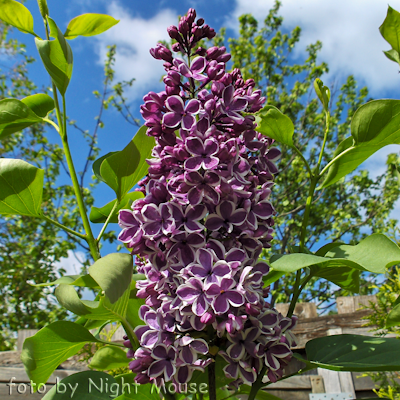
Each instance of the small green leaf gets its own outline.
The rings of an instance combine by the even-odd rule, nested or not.
[[[42,17],[44,20],[49,14],[49,9],[48,11],[47,1],[45,0],[38,0],[39,9]]]
[[[315,366],[336,371],[357,371],[362,372],[385,371],[396,371],[400,370],[400,340],[393,338],[381,338],[357,335],[343,334],[314,339],[306,343],[306,352],[308,361]]]
[[[146,135],[147,127],[143,126],[138,131],[133,139],[123,150],[109,156],[103,160],[100,166],[100,174],[105,183],[114,190],[119,200],[121,200],[148,171],[148,165],[145,159],[150,158],[152,150],[155,144],[154,138]]]
[[[256,115],[256,122],[257,124],[256,131],[260,132],[268,137],[276,140],[281,143],[288,145],[292,147],[294,146],[292,137],[294,133],[294,126],[290,118],[285,115],[279,110],[275,107],[270,105],[265,105]]]
[[[64,95],[68,86],[72,74],[73,64],[73,59],[72,50],[54,21],[49,17],[47,18],[50,29],[50,36],[55,40],[42,40],[38,38],[35,38],[35,42],[44,66],[61,94]]]
[[[99,288],[98,284],[95,281],[90,275],[65,275],[52,282],[35,284],[32,284],[32,286],[40,287],[57,285],[60,284],[72,285],[75,286],[93,288]]]
[[[383,51],[383,52],[388,59],[397,63],[400,64],[400,56],[398,52],[395,50],[393,49],[389,51]]]
[[[388,6],[387,16],[382,24],[379,28],[381,34],[386,41],[390,44],[392,48],[398,52],[400,52],[400,13],[393,9],[392,7]]]
[[[41,117],[35,114],[35,112],[31,109],[29,104],[23,104],[27,101],[30,102],[29,97],[32,96],[28,96],[28,98],[22,99],[26,101],[21,101],[16,99],[10,98],[0,100],[0,139],[1,139],[15,132],[19,131],[36,123],[42,121]]]
[[[18,29],[24,33],[29,33],[35,36],[37,36],[33,30],[34,23],[33,18],[29,10],[25,6],[18,2],[13,0],[0,0],[0,20]]]
[[[52,387],[42,400],[69,400],[73,399],[102,400],[108,400],[116,398],[119,393],[119,385],[114,377],[103,372],[97,371],[84,371],[68,376]]]
[[[88,13],[76,17],[72,19],[69,23],[66,31],[64,35],[66,39],[72,40],[78,36],[92,36],[100,34],[111,28],[112,26],[116,25],[119,21],[108,15],[100,14]]]
[[[21,102],[27,106],[38,116],[42,118],[46,117],[49,112],[55,108],[54,100],[46,94],[39,93],[41,94],[36,94],[28,96],[22,99]]]
[[[285,272],[280,271],[270,270],[268,274],[263,277],[264,287],[270,286],[270,285],[278,280],[283,276],[285,275]]]
[[[100,208],[92,207],[90,213],[89,218],[91,222],[96,223],[104,223],[108,217],[114,206],[117,201],[117,198],[104,206]],[[114,212],[110,220],[111,223],[118,223],[118,211],[124,209],[129,209],[132,203],[136,200],[143,197],[143,193],[137,191],[135,192],[131,192],[124,196],[120,203]]]
[[[121,253],[111,253],[97,260],[89,269],[89,273],[99,285],[112,304],[118,301],[130,287],[133,273],[133,260],[131,254]]]
[[[94,369],[102,371],[115,369],[127,367],[129,360],[128,360],[126,352],[121,348],[113,346],[106,346],[99,349],[95,354],[90,362],[89,366]]]
[[[37,385],[40,383],[46,383],[48,379],[55,369],[63,362],[75,354],[88,342],[99,342],[87,329],[79,325],[69,321],[58,321],[41,329],[33,336],[26,339],[23,345],[23,349],[21,354],[21,358],[30,379]]]
[[[17,215],[40,216],[43,190],[44,170],[37,168],[22,160],[2,158],[0,161],[0,214]]]
[[[344,155],[334,162],[330,167],[321,188],[327,187],[353,171],[373,154],[385,146],[392,144],[400,144],[400,100],[375,100],[365,104],[358,109],[354,115],[351,124],[351,132],[352,136],[341,142],[335,152],[334,158],[344,152]]]
[[[398,302],[399,299],[397,299],[392,310],[390,312],[387,318],[386,323],[386,328],[394,327],[396,326],[400,326],[400,305]]]

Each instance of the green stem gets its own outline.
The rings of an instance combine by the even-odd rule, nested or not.
[[[322,170],[319,175],[319,177],[323,177],[322,176],[334,163],[348,152],[353,149],[354,149],[354,146],[352,146],[345,150],[330,161]]]
[[[328,112],[326,112],[326,126],[323,143],[321,149],[319,156],[319,158],[316,169],[316,174],[314,175],[318,175],[319,174],[319,170],[322,160],[325,147],[327,139],[330,126],[330,113]]]
[[[79,183],[72,158],[68,142],[66,127],[66,113],[65,96],[62,96],[63,104],[63,121],[59,121],[59,125],[63,127],[63,128],[60,134],[67,163],[69,169],[74,190],[79,209],[83,224],[86,234],[86,240],[89,246],[91,254],[95,262],[97,260],[101,257],[96,240],[92,232],[89,220],[86,213],[86,208],[83,199]]]
[[[295,146],[293,148],[300,157],[304,163],[309,173],[310,177],[310,180],[313,176],[313,174],[310,166],[308,162],[303,155],[299,149]]]
[[[139,343],[137,338],[132,328],[126,319],[121,319],[121,323],[130,341],[135,349],[136,349],[139,347]]]
[[[57,124],[56,124],[51,120],[47,118],[43,118],[43,122],[44,121],[50,124],[55,128],[58,133],[60,133],[60,129]]]
[[[73,230],[50,218],[44,215],[40,216],[47,221],[71,234],[72,234],[86,240],[86,235],[80,233]]]
[[[256,380],[253,384],[249,395],[248,400],[254,400],[256,397],[257,393],[261,388],[263,385],[263,384],[262,380],[264,376],[267,369],[267,367],[265,366],[263,366]]]
[[[295,290],[293,294],[287,315],[289,319],[293,314],[297,301],[302,291],[311,279],[313,275],[311,274],[306,277],[300,287],[299,286],[300,284],[301,270],[298,270],[296,276]]]
[[[99,242],[105,231],[113,215],[115,210],[117,209],[119,205],[119,201],[117,199],[116,202],[106,220],[96,240],[98,242]]]

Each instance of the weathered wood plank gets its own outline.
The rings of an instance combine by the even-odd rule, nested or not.
[[[294,314],[300,318],[302,319],[305,318],[313,318],[318,316],[316,305],[316,304],[311,302],[309,303],[297,303],[295,307]],[[275,307],[282,315],[286,316],[289,308],[290,303],[277,303],[276,302]]]
[[[17,351],[21,351],[23,347],[23,344],[26,338],[30,337],[36,334],[39,331],[36,329],[24,329],[18,331],[17,346]]]
[[[284,380],[280,382],[273,383],[268,386],[268,390],[282,389],[289,390],[297,389],[302,390],[311,390],[311,383],[310,376],[305,375],[301,375],[299,376],[294,376]]]
[[[352,313],[358,310],[364,306],[369,306],[370,302],[376,303],[377,300],[375,295],[362,295],[360,296],[356,296],[338,297],[336,300],[337,305],[337,309],[339,314]]]
[[[322,376],[318,375],[313,375],[315,376],[310,376],[311,390],[312,393],[326,393],[325,389],[324,380]]]

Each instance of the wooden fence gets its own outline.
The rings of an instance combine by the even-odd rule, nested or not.
[[[376,301],[375,296],[355,296],[337,298],[338,315],[318,316],[315,304],[311,303],[297,304],[295,314],[299,316],[299,323],[294,331],[298,344],[295,350],[305,355],[304,348],[308,340],[329,335],[346,333],[366,335],[373,335],[365,325],[366,321],[362,318],[369,314],[369,310],[358,310],[364,305],[368,305],[370,301]],[[375,386],[372,380],[368,377],[361,377],[362,373],[339,372],[331,371],[318,368],[300,376],[295,376],[268,386],[267,392],[286,400],[310,400],[310,394],[350,393],[346,400],[376,397],[372,390]],[[40,399],[45,395],[38,393],[32,394],[29,380],[21,363],[20,357],[23,341],[34,334],[36,330],[25,330],[19,332],[17,351],[0,352],[0,399],[16,400],[23,399]],[[61,379],[71,374],[87,369],[86,365],[79,362],[76,356],[66,361],[55,371],[41,391],[48,391],[56,382],[57,378]],[[294,359],[285,372],[289,374],[301,369],[301,363]],[[121,328],[113,336],[112,341],[122,341],[124,333]],[[288,304],[276,304],[276,308],[284,314],[287,312]],[[15,386],[10,386],[10,378],[14,380]]]

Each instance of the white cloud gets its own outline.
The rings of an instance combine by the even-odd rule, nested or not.
[[[62,258],[57,262],[54,265],[55,270],[58,271],[63,268],[66,272],[62,275],[76,275],[81,273],[82,264],[85,262],[86,258],[84,252],[68,250],[68,257]]]
[[[177,13],[169,9],[164,9],[160,11],[152,18],[147,20],[140,17],[133,16],[116,2],[112,2],[108,7],[107,12],[115,18],[121,20],[118,24],[108,31],[98,37],[98,44],[99,62],[103,63],[107,52],[106,45],[117,44],[117,54],[115,68],[116,75],[115,77],[116,81],[136,79],[131,91],[126,94],[132,99],[142,98],[148,90],[162,90],[162,85],[160,79],[164,72],[162,60],[156,60],[149,54],[149,49],[153,47],[161,40],[170,40],[167,31],[167,27],[177,22]]]
[[[381,36],[378,29],[386,15],[387,3],[383,1],[369,0],[309,0],[305,1],[293,0],[282,0],[283,4],[280,13],[283,17],[283,24],[285,28],[290,30],[297,26],[302,28],[301,40],[294,55],[301,56],[304,52],[305,46],[318,40],[322,41],[323,48],[320,54],[320,61],[326,61],[330,68],[330,78],[344,79],[348,74],[354,74],[361,84],[369,86],[372,95],[377,95],[383,90],[392,90],[400,84],[398,66],[385,57],[381,50],[389,50],[390,46]],[[251,13],[262,21],[268,13],[274,2],[273,0],[236,0],[236,6],[228,22],[229,26],[237,29],[237,17],[244,13]],[[400,11],[400,0],[392,0],[389,4],[394,8]]]

